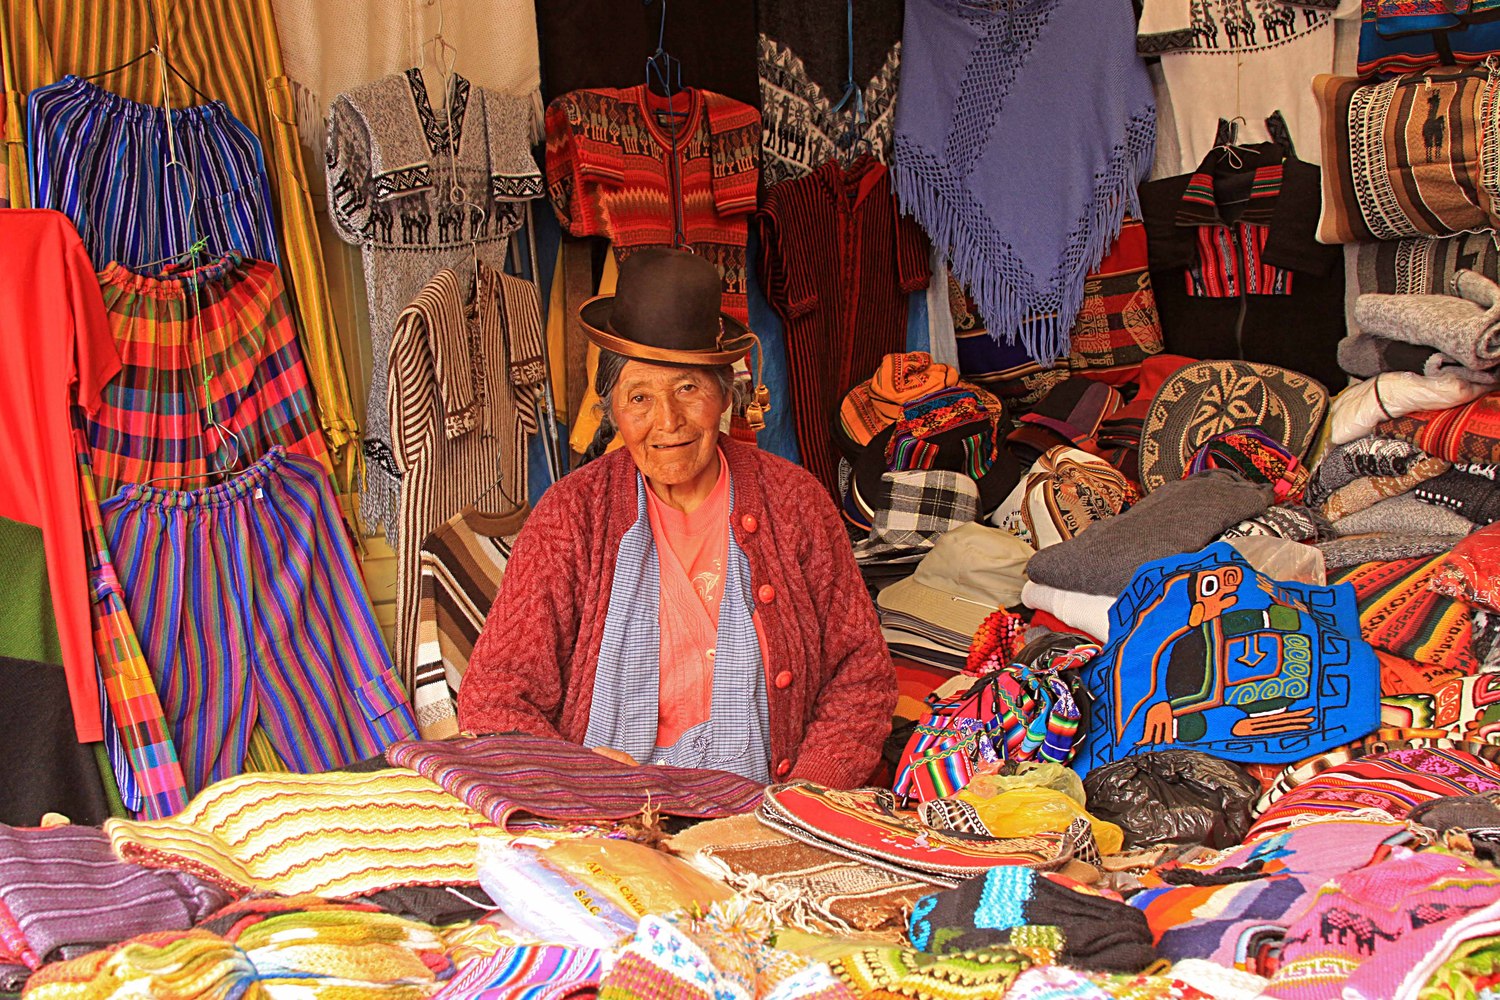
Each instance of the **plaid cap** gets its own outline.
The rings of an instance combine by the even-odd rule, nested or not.
[[[855,558],[863,562],[877,559],[887,562],[919,560],[930,549],[939,537],[961,524],[975,522],[979,513],[979,491],[973,479],[961,473],[944,470],[891,471],[882,475],[880,493],[871,501],[875,508],[870,537],[854,545]]]

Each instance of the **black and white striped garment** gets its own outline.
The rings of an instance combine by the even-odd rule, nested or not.
[[[543,377],[540,307],[535,285],[479,263],[476,295],[471,303],[464,287],[473,280],[448,268],[437,273],[399,316],[391,343],[388,400],[394,458],[401,471],[399,505],[396,647],[392,658],[409,691],[413,690],[421,546],[434,529],[467,507],[483,504],[489,509],[508,510],[527,499],[527,441],[537,429],[535,401]]]

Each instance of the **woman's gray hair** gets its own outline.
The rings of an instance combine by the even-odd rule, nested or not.
[[[594,389],[600,400],[599,405],[601,416],[599,427],[587,450],[583,453],[583,464],[602,455],[617,433],[611,416],[613,396],[624,367],[631,359],[612,351],[600,349],[594,382]],[[701,367],[713,377],[722,397],[734,405],[738,402],[738,385],[732,364]]]

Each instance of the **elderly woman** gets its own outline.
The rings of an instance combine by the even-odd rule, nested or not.
[[[720,311],[720,279],[712,263],[685,251],[648,248],[621,266],[616,296],[591,299],[580,312],[587,333],[602,349],[595,386],[624,446],[567,476],[545,493],[516,541],[497,599],[475,648],[457,701],[461,726],[474,732],[519,731],[557,736],[625,761],[730,770],[761,782],[801,778],[840,788],[867,780],[877,761],[896,698],[895,673],[838,513],[820,484],[802,468],[720,434],[721,419],[731,403],[732,363],[747,354],[754,335]]]

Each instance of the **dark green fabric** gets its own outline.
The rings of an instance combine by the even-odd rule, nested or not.
[[[0,517],[0,656],[37,663],[61,665],[62,659],[47,573],[41,530],[35,526]]]

